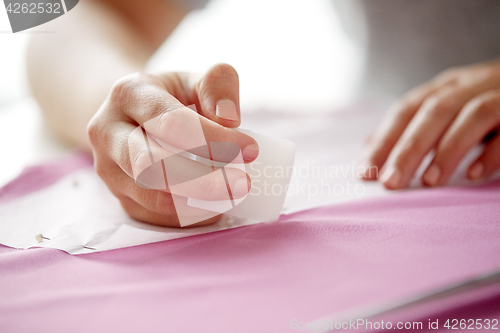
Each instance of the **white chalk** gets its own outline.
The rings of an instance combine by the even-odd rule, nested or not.
[[[259,148],[259,155],[255,161],[244,165],[244,169],[251,179],[252,185],[250,192],[243,198],[234,200],[235,207],[227,211],[227,207],[232,203],[225,200],[219,201],[207,201],[190,198],[186,201],[189,206],[215,212],[262,222],[270,222],[275,221],[279,218],[284,201],[286,197],[287,187],[290,181],[295,153],[295,145],[290,141],[260,134],[247,130],[239,129],[237,130],[252,137],[257,141]]]

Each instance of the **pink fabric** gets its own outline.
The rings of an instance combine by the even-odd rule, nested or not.
[[[281,217],[280,222],[256,225],[169,241],[75,257],[54,249],[17,250],[0,246],[0,332],[289,332],[291,319],[307,322],[332,313],[367,305],[409,297],[500,268],[500,181],[470,188],[444,188],[403,192],[395,196],[315,209]],[[411,313],[407,318],[420,317],[425,326],[431,318],[480,318],[499,318],[500,286],[494,286],[474,296],[460,297],[449,304],[427,311]],[[22,177],[0,191],[4,198],[24,187],[26,179]]]
[[[54,183],[65,175],[75,170],[93,166],[93,160],[90,154],[82,151],[69,155],[62,159],[45,164],[26,167],[18,177],[0,189],[0,203],[12,200],[18,197],[44,188]]]

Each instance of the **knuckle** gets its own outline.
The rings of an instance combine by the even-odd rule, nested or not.
[[[401,143],[400,148],[400,155],[401,159],[406,159],[406,157],[416,154],[422,153],[424,149],[424,147],[420,139],[416,138],[408,138]]]
[[[462,136],[452,135],[453,136],[448,137],[443,143],[439,145],[438,150],[439,151],[441,155],[447,155],[449,156],[451,154],[446,154],[446,152],[461,151],[465,149],[468,145],[468,139]]]
[[[152,116],[155,124],[161,131],[165,133],[169,133],[171,137],[181,137],[186,133],[182,133],[182,126],[180,126],[181,123],[179,118],[179,112],[167,112],[159,110],[151,110],[152,114],[157,116]]]
[[[149,152],[148,148],[144,146],[144,147],[139,148],[139,149],[134,156],[133,155],[132,162],[135,164],[142,164],[146,162],[150,162],[150,159]]]
[[[127,97],[136,94],[139,88],[145,84],[149,75],[142,73],[134,73],[123,77],[117,80],[113,85],[111,91],[110,98],[111,102],[118,102]]]
[[[415,107],[413,102],[409,101],[402,101],[398,106],[398,110],[397,114],[399,119],[403,121],[408,122],[412,119],[415,113]]]
[[[403,121],[410,121],[414,115],[416,111],[418,105],[413,93],[411,91],[399,100],[394,103],[390,109],[389,114],[392,117],[396,117]]]
[[[162,104],[158,103],[149,103],[148,106],[148,111],[150,122],[154,122],[158,128],[165,132],[168,131],[168,132],[177,135],[181,135],[185,133],[177,133],[182,131],[183,126],[180,125],[185,121],[186,121],[184,112],[187,111],[178,106],[170,105],[172,106],[166,106]],[[177,112],[170,112],[175,111]]]
[[[438,74],[436,78],[440,81],[450,81],[454,80],[459,77],[462,73],[463,72],[463,68],[459,66],[454,66],[449,68],[448,68],[440,73]]]
[[[479,98],[470,102],[470,106],[474,115],[476,120],[481,121],[490,121],[494,118],[498,118],[500,114],[500,109],[497,102],[496,102],[490,98]]]
[[[464,81],[466,80],[470,82],[480,82],[487,83],[495,85],[498,84],[499,76],[499,72],[490,66],[483,64],[474,66],[473,71],[472,69],[466,72],[466,75],[464,75]]]
[[[86,130],[87,136],[93,148],[95,148],[101,140],[104,132],[106,132],[102,130],[107,126],[106,111],[108,106],[106,100],[101,107],[91,119],[87,125]]]
[[[455,107],[456,102],[450,98],[438,96],[434,96],[427,99],[425,103],[425,106],[430,114],[436,117],[447,116]]]
[[[140,173],[150,166],[152,163],[150,155],[149,150],[144,140],[141,141],[142,138],[131,134],[127,137],[127,142],[120,146],[123,148],[115,149],[116,153],[114,153],[114,160],[118,161],[118,162],[121,167],[128,175],[134,179],[138,177]]]
[[[99,122],[95,119],[97,118],[95,117],[91,119],[91,120],[88,124],[86,129],[87,133],[87,135],[92,146],[95,147],[98,141],[99,134],[100,130]]]

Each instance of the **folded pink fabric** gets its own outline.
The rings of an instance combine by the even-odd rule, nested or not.
[[[394,196],[314,209],[280,217],[279,222],[255,225],[181,239],[87,255],[73,256],[54,249],[18,250],[0,246],[0,332],[274,332],[294,332],[293,323],[305,323],[336,312],[407,298],[500,268],[500,181],[473,187],[426,189],[403,192]],[[417,313],[426,329],[429,319],[439,320],[441,329],[446,318],[491,319],[500,317],[500,287],[495,285],[475,296],[463,297],[443,307]],[[29,192],[26,185],[28,172],[0,192],[0,198],[14,200],[16,196]],[[78,167],[89,167],[89,160],[82,159]],[[75,169],[61,167],[61,174]],[[39,180],[35,189],[43,186]],[[37,172],[46,172],[40,166]]]

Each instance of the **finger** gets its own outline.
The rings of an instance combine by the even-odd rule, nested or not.
[[[427,98],[404,132],[391,152],[380,178],[380,180],[388,189],[400,189],[406,187],[413,175],[424,158],[437,143],[443,134],[453,121],[453,120],[470,98],[474,96],[475,92],[467,87],[460,87],[456,86],[442,89]]]
[[[163,191],[143,189],[136,185],[135,181],[122,171],[119,166],[110,161],[100,159],[96,160],[95,169],[98,174],[103,180],[111,192],[121,200],[124,196],[141,205],[145,209],[159,215],[166,216],[176,216],[175,206],[170,193]]]
[[[201,109],[201,114],[209,119],[226,127],[238,127],[240,123],[239,90],[239,79],[236,70],[231,66],[227,64],[217,64],[209,69],[205,74],[200,77],[195,87]]]
[[[239,80],[237,72],[232,66],[223,63],[214,65],[204,73],[200,74],[194,74],[185,72],[181,73],[175,73],[174,79],[171,73],[160,75],[164,87],[175,96],[178,96],[180,101],[186,105],[192,104],[196,104],[196,110],[202,115],[209,119],[226,127],[238,127],[240,123],[239,90]],[[182,86],[182,89],[177,88]]]
[[[484,150],[474,163],[472,163],[468,170],[467,175],[469,179],[474,180],[478,180],[487,177],[491,175],[496,171],[500,169],[500,136],[498,135],[490,141],[486,146]]]
[[[126,196],[120,195],[118,197],[122,206],[127,214],[134,219],[139,221],[161,226],[168,227],[181,227],[179,219],[176,214],[161,214],[150,210],[144,207],[130,198]],[[207,225],[215,223],[220,219],[220,215],[218,215],[207,219],[200,222],[189,225],[189,227],[195,227]]]
[[[460,161],[471,148],[480,143],[487,133],[491,132],[500,122],[500,90],[493,90],[484,93],[470,100],[441,140],[437,148],[435,157],[424,174],[422,179],[424,183],[429,186],[437,186],[446,183]]]
[[[137,219],[150,223],[173,226],[178,226],[179,221],[183,221],[182,225],[192,225],[219,215],[218,213],[213,212],[189,206],[186,198],[174,195],[163,191],[151,190],[147,190],[139,187],[115,164],[106,162],[107,167],[103,169],[96,165],[96,169],[114,195],[119,199],[129,215]],[[131,199],[136,205],[130,204]],[[135,209],[130,210],[131,207]]]
[[[240,147],[245,162],[252,162],[258,155],[258,146],[255,140],[249,136],[216,123],[187,108],[164,89],[161,82],[155,77],[141,74],[126,77],[118,82],[113,90],[111,98],[120,108],[113,113],[118,117],[122,113],[131,120],[144,127],[147,131],[170,145],[186,150],[194,149],[198,147],[206,146],[208,142],[228,142],[236,144]],[[205,154],[204,158],[211,158]]]
[[[232,167],[227,167],[214,169],[211,165],[204,164],[166,150],[144,135],[142,128],[124,123],[119,127],[123,133],[113,131],[119,138],[128,135],[128,141],[116,140],[108,135],[101,139],[105,141],[100,151],[103,160],[107,155],[133,180],[144,189],[151,190],[161,190],[181,196],[203,200],[227,200],[241,198],[247,194],[250,188],[250,182],[246,173],[242,170]],[[107,173],[102,178],[116,179],[117,176]],[[125,182],[122,176],[120,182]],[[114,186],[120,186],[118,181]],[[127,190],[134,191],[134,187]]]
[[[389,110],[387,115],[375,133],[371,137],[368,142],[366,157],[363,160],[360,165],[365,171],[361,178],[367,180],[375,180],[378,176],[378,172],[371,171],[381,169],[394,146],[407,126],[410,122],[426,98],[437,90],[438,86],[432,83],[414,89],[399,101],[394,104]]]

